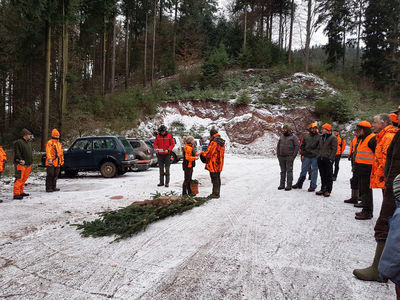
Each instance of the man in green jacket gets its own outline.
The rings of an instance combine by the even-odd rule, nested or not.
[[[16,180],[15,180],[13,192],[14,196],[13,198],[19,200],[23,199],[24,196],[28,196],[30,195],[24,192],[24,185],[29,177],[32,168],[32,164],[33,160],[31,138],[32,140],[32,135],[30,131],[24,128],[21,132],[22,138],[17,140],[14,144],[14,154],[15,174]]]

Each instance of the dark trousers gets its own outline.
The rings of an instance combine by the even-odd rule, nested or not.
[[[165,177],[165,183],[168,184],[169,184],[170,176],[170,168],[171,160],[171,156],[170,154],[168,155],[158,155],[158,159],[160,178],[160,183],[163,184],[164,184],[164,175]]]
[[[332,177],[333,163],[327,158],[318,158],[318,167],[321,179],[321,191],[325,191],[330,193],[332,191],[333,181]]]
[[[352,172],[352,178],[350,180],[351,189],[354,190],[358,190],[359,188],[359,183],[358,176],[354,173],[356,172]]]
[[[358,176],[359,184],[359,192],[362,203],[365,207],[364,206],[363,210],[373,213],[373,195],[372,190],[370,187],[370,175],[360,175]]]
[[[387,237],[389,229],[388,218],[392,216],[396,209],[395,200],[393,192],[393,187],[388,185],[384,191],[384,194],[381,208],[379,217],[374,228],[375,234],[375,238],[377,242],[386,242]]]
[[[221,185],[220,172],[210,172],[210,175],[213,186],[212,193],[213,195],[220,196],[220,189]]]
[[[336,178],[338,174],[339,170],[339,164],[341,157],[341,155],[336,155],[335,157],[334,168],[333,177],[335,177]]]
[[[60,172],[60,167],[48,166],[46,168],[46,191],[53,190],[56,188],[56,182],[58,178],[58,176]]]
[[[183,190],[182,195],[192,194],[192,192],[190,184],[192,179],[193,169],[194,168],[185,168],[184,171],[184,175]]]
[[[285,185],[285,181],[287,180],[287,186],[291,187],[292,186],[293,176],[293,167],[294,157],[292,156],[279,156],[278,158],[281,172],[280,173],[280,185],[283,186]]]

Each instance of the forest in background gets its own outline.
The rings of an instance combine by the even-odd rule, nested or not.
[[[372,105],[387,101],[398,102],[400,77],[399,34],[400,3],[396,0],[369,1],[365,0],[284,0],[234,0],[229,7],[229,15],[221,15],[214,0],[0,0],[0,137],[2,143],[8,143],[17,138],[21,128],[26,127],[42,139],[42,146],[48,138],[50,128],[58,127],[65,136],[74,130],[80,133],[103,127],[121,129],[135,126],[140,118],[153,114],[161,101],[179,99],[183,91],[196,91],[199,97],[212,100],[214,91],[226,87],[226,70],[241,68],[273,68],[274,72],[287,73],[296,71],[313,72],[328,79],[334,87],[350,90],[350,98],[354,96],[353,90],[361,91],[355,97]],[[322,26],[329,42],[323,47],[311,48],[312,35]],[[293,30],[296,26],[303,30],[301,49],[293,50]],[[300,18],[298,11],[305,11]]]

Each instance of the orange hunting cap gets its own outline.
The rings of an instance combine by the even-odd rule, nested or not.
[[[325,130],[331,131],[332,127],[330,124],[326,123],[322,125],[322,128],[327,129]]]
[[[52,132],[51,136],[53,137],[56,136],[60,136],[60,134],[58,130],[57,129],[53,129]]]
[[[366,121],[367,120],[362,120],[364,121],[359,122],[357,126],[362,127],[370,128],[372,127],[370,122]]]
[[[393,113],[390,113],[389,115],[391,119],[392,123],[398,123],[398,121],[397,114]]]
[[[311,128],[315,128],[318,127],[316,123],[313,123],[309,124],[309,126],[310,130]]]

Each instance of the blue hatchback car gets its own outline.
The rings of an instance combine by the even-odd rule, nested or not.
[[[115,176],[124,174],[130,167],[134,167],[137,161],[134,157],[134,152],[132,147],[128,141],[123,137],[115,136],[93,136],[89,137],[83,137],[76,139],[69,149],[64,151],[64,164],[61,170],[64,170],[67,176],[75,176],[81,171],[100,171],[101,175],[106,178],[110,178]]]

